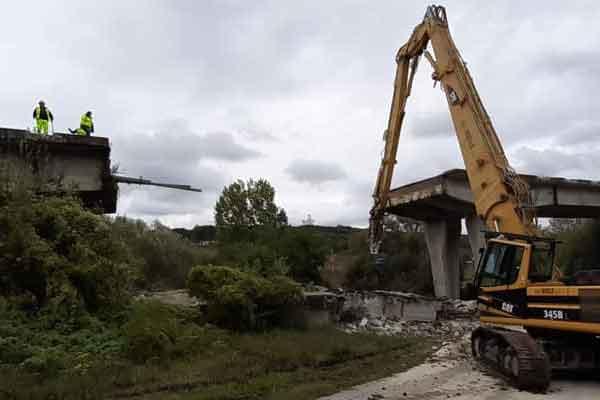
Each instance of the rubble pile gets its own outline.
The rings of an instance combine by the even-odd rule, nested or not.
[[[452,319],[463,318],[468,319],[475,318],[478,310],[477,301],[475,300],[468,301],[457,299],[444,299],[442,306],[442,317],[445,319]]]
[[[374,318],[370,319],[365,317],[360,321],[353,323],[348,323],[342,324],[342,329],[349,333],[356,333],[367,332],[390,336],[394,335],[424,337],[439,337],[451,339],[456,338],[460,338],[471,333],[478,325],[477,319],[465,319],[453,321],[412,321],[394,320],[383,318]]]
[[[477,301],[468,301],[449,299],[435,299],[436,305],[435,319],[413,319],[399,318],[394,316],[390,317],[387,313],[372,312],[374,308],[364,307],[356,307],[348,310],[342,319],[341,326],[344,331],[351,333],[370,332],[385,335],[396,335],[426,337],[438,337],[450,339],[459,338],[469,334],[478,325],[477,318]],[[427,299],[420,298],[419,302],[427,302]]]

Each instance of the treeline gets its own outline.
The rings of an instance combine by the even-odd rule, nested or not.
[[[190,229],[182,228],[173,228],[172,230],[194,243],[204,243],[217,241],[217,229],[215,225],[197,225]],[[336,226],[304,225],[303,226],[291,227],[292,229],[305,230],[312,233],[326,235],[330,235],[334,237],[338,237],[340,240],[344,240],[348,238],[348,236],[354,233],[361,232],[361,229],[349,226],[338,225]]]
[[[600,269],[600,221],[589,219],[584,220],[578,219],[552,219],[546,229],[549,234],[555,237],[562,242],[558,246],[558,250],[556,262],[565,276],[573,276],[577,271],[583,270]]]

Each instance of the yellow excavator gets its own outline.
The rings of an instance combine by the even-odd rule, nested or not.
[[[420,58],[423,54],[433,68],[432,78],[444,91],[466,169],[477,213],[486,226],[486,241],[473,284],[473,298],[477,297],[481,324],[472,334],[471,342],[474,358],[491,365],[522,389],[543,391],[549,386],[552,370],[576,370],[600,367],[600,280],[595,271],[581,271],[572,277],[564,278],[554,263],[557,241],[542,236],[538,230],[528,186],[510,166],[499,139],[475,87],[467,67],[451,37],[445,8],[431,5],[405,45],[401,47],[396,56],[397,69],[390,115],[385,137],[385,148],[373,196],[374,204],[370,212],[369,243],[371,254],[379,255],[383,233],[383,219],[389,200],[389,192],[406,105]],[[427,49],[430,42],[433,56]]]

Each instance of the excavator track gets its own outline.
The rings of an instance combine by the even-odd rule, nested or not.
[[[471,341],[473,354],[476,359],[490,365],[507,378],[519,389],[540,392],[545,392],[549,385],[551,376],[551,367],[547,356],[539,344],[528,333],[499,328],[485,327],[479,327],[473,332]]]

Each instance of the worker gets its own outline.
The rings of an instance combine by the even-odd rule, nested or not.
[[[37,107],[34,109],[33,116],[35,120],[36,124],[36,132],[42,134],[47,135],[48,133],[49,122],[53,122],[53,115],[49,109],[46,106],[44,101],[40,100]]]
[[[81,136],[90,136],[93,131],[94,133],[94,127],[92,117],[92,111],[88,111],[81,116],[80,123],[80,127],[75,130],[68,129],[72,133]]]

